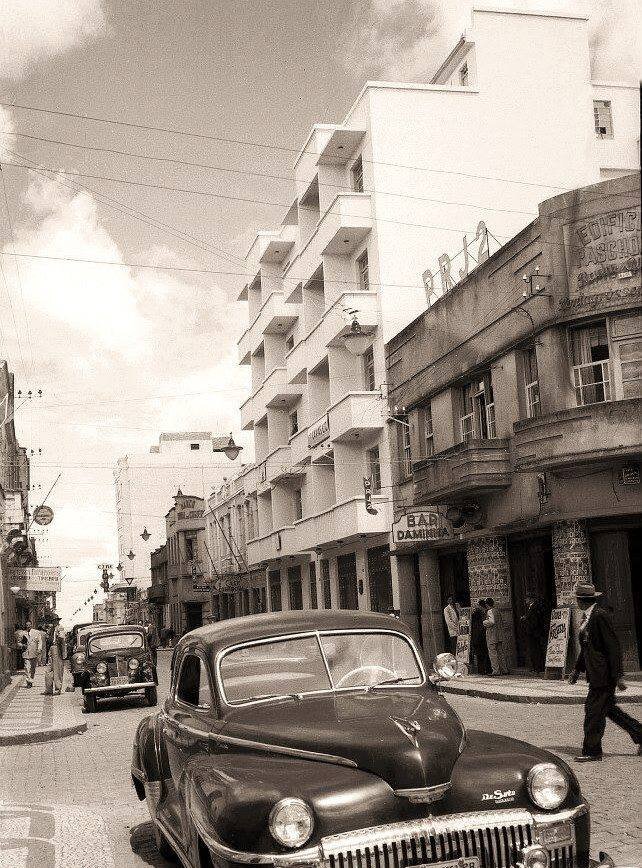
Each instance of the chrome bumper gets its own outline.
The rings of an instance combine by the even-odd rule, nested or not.
[[[468,812],[395,823],[343,833],[323,838],[318,846],[311,847],[287,854],[242,852],[229,847],[217,838],[199,822],[195,822],[201,838],[214,855],[226,861],[245,864],[272,865],[276,868],[292,868],[296,866],[324,866],[342,864],[358,864],[353,860],[347,859],[348,855],[360,850],[374,850],[381,854],[396,848],[396,842],[403,840],[416,841],[422,837],[432,838],[441,836],[448,837],[460,831],[465,833],[472,829],[513,825],[526,825],[533,830],[533,838],[544,846],[550,848],[573,846],[575,838],[574,827],[570,826],[570,835],[565,839],[562,835],[575,820],[589,811],[588,805],[584,803],[574,808],[550,814],[535,814],[523,809],[512,809],[482,812]],[[492,856],[497,858],[496,864],[500,865],[500,854],[492,852]]]
[[[142,689],[151,688],[156,686],[152,680],[148,682],[141,682],[113,685],[106,685],[86,688],[83,690],[83,694],[91,694],[111,692],[127,692]]]

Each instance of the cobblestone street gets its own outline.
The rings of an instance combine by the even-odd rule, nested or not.
[[[139,699],[105,701],[104,711],[88,718],[88,732],[56,741],[0,748],[0,865],[5,868],[127,868],[168,865],[156,851],[146,806],[137,800],[130,782],[129,769],[133,734],[138,721],[149,713],[149,708]],[[607,849],[620,866],[642,866],[642,825],[637,797],[642,783],[641,764],[626,736],[609,724],[605,741],[605,762],[574,768],[592,807],[594,850]],[[530,705],[464,697],[448,697],[468,726],[485,728],[531,741],[553,750],[568,761],[578,748],[582,719],[582,706]],[[167,687],[168,655],[161,653],[159,663],[161,700]],[[80,693],[74,695],[80,705]]]

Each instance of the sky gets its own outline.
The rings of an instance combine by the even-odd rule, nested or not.
[[[471,0],[262,0],[29,0],[3,0],[0,10],[0,226],[0,352],[16,375],[16,389],[43,396],[17,400],[16,426],[21,443],[33,451],[31,504],[35,506],[58,478],[49,500],[56,513],[52,524],[36,536],[41,565],[62,565],[64,581],[57,609],[66,618],[99,586],[98,562],[117,562],[113,469],[119,456],[148,450],[162,431],[201,430],[234,434],[251,458],[251,439],[240,428],[239,408],[249,389],[247,370],[237,365],[236,344],[247,314],[234,300],[241,282],[242,258],[257,230],[277,224],[293,197],[292,163],[313,122],[340,122],[366,78],[426,81],[468,24]],[[640,75],[640,14],[633,0],[557,1],[547,7],[591,13],[595,79],[633,80]],[[493,5],[538,8],[531,0],[495,1]],[[120,125],[70,115],[120,120]],[[92,616],[87,606],[76,620]],[[93,148],[143,155],[127,156]]]

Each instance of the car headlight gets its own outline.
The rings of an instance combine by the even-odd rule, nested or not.
[[[104,662],[99,662],[96,666],[96,672],[99,674],[106,674],[107,672],[107,664]]]
[[[139,665],[139,660],[135,658],[133,658],[129,660],[128,666],[130,670],[134,670],[138,669]]]
[[[314,827],[314,818],[310,808],[303,800],[296,798],[284,798],[274,805],[269,817],[269,829],[275,840],[287,847],[295,848],[300,847],[310,838]]]
[[[544,809],[556,809],[565,799],[569,790],[569,783],[565,774],[554,763],[541,763],[532,767],[529,773],[527,781],[528,790],[531,798],[535,804]]]
[[[441,653],[436,656],[433,665],[434,670],[441,678],[452,678],[458,673],[458,666],[456,658],[450,653]]]

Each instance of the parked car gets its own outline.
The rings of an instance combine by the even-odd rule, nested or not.
[[[86,653],[86,642],[90,632],[97,629],[96,623],[88,623],[90,624],[75,625],[70,636],[70,641],[68,645],[68,658],[74,687],[81,686],[83,672],[85,667]]]
[[[83,671],[80,677],[84,699],[85,712],[96,712],[98,699],[134,693],[144,693],[149,706],[157,705],[157,675],[148,646],[144,627],[137,625],[121,625],[119,626],[104,626],[90,631],[86,641],[85,661]]]
[[[83,622],[85,623],[75,624],[67,634],[66,638],[67,644],[67,656],[70,658],[78,644],[78,639],[77,637],[78,631],[87,627],[101,626],[95,622]]]
[[[162,713],[146,717],[138,726],[133,747],[132,780],[139,799],[146,799],[160,851],[169,857],[174,850],[185,866],[316,866],[322,868],[589,868],[589,808],[571,769],[555,755],[519,740],[477,730],[467,730],[430,678],[410,632],[394,616],[331,610],[287,612],[231,619],[193,631],[182,638],[174,651],[170,692]],[[444,677],[456,673],[452,655],[440,655],[436,664]]]

